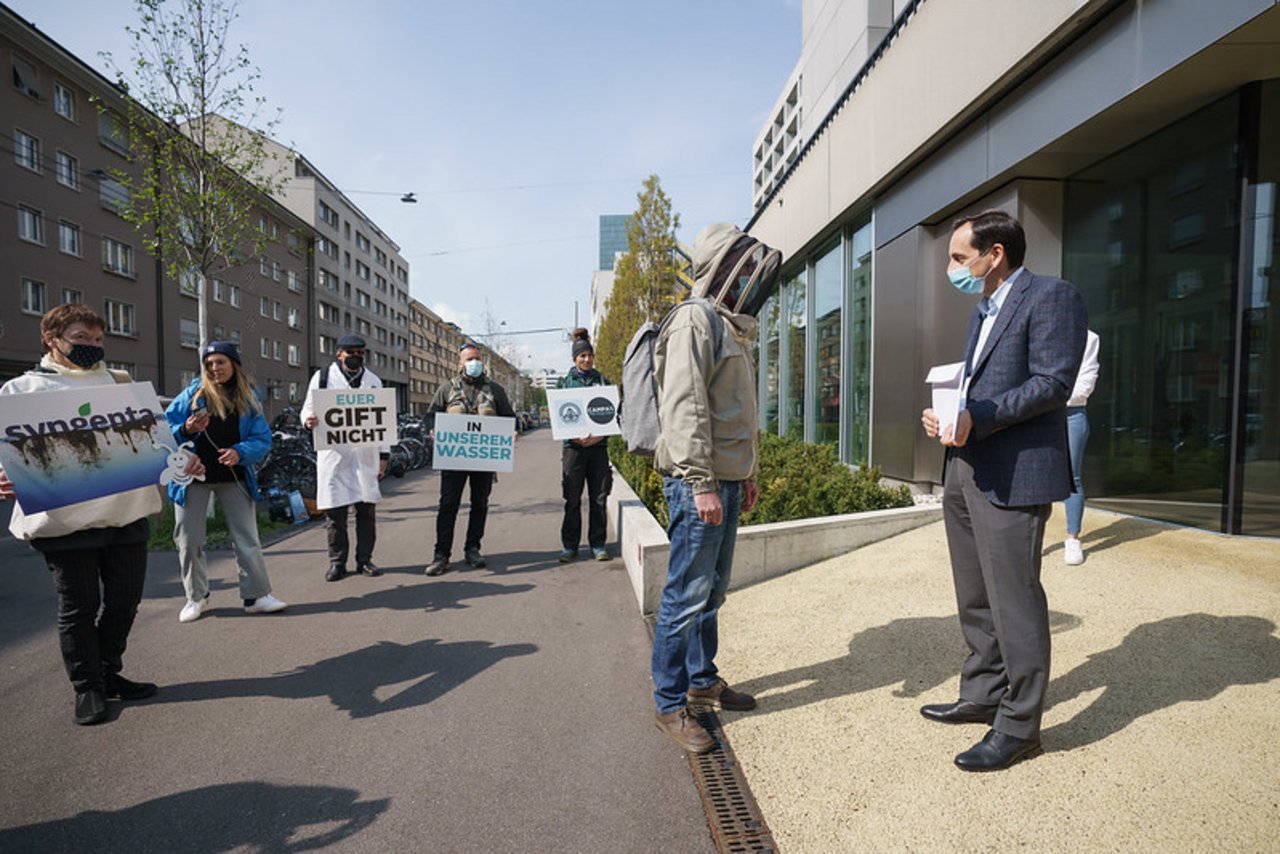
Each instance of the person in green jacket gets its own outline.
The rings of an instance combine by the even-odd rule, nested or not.
[[[565,440],[562,454],[562,488],[565,501],[565,511],[561,529],[562,550],[558,558],[562,564],[577,559],[582,528],[581,501],[584,482],[588,492],[588,543],[596,561],[610,560],[605,544],[607,535],[607,498],[611,490],[612,477],[605,436],[588,436],[582,438]],[[572,333],[572,351],[574,366],[560,382],[559,388],[589,387],[609,384],[594,367],[594,350],[587,329],[577,328]]]

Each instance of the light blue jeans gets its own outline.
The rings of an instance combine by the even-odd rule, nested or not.
[[[1085,448],[1089,435],[1089,424],[1085,406],[1075,406],[1066,408],[1070,460],[1073,474],[1073,492],[1065,501],[1067,534],[1071,536],[1078,536],[1081,530],[1085,498],[1082,485],[1081,470]]]
[[[670,521],[667,529],[670,541],[669,569],[659,608],[651,666],[657,710],[664,715],[686,706],[686,692],[690,687],[705,688],[715,684],[718,672],[713,661],[718,647],[718,609],[724,602],[729,581],[742,496],[741,483],[723,481],[718,489],[723,506],[723,519],[720,525],[710,526],[699,519],[691,488],[678,479],[667,477],[664,481],[664,494],[668,503]]]

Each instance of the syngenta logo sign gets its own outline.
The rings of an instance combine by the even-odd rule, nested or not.
[[[86,402],[76,409],[77,416],[67,419],[51,419],[34,424],[26,423],[9,425],[5,431],[7,439],[16,440],[38,436],[49,436],[90,429],[101,430],[116,427],[135,426],[138,422],[149,423],[156,421],[156,413],[148,408],[135,409],[130,406],[121,411],[96,414],[92,413],[91,404]]]

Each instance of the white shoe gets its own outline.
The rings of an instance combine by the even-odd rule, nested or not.
[[[1064,543],[1064,560],[1066,565],[1076,566],[1083,564],[1085,558],[1079,538],[1067,538]]]
[[[179,618],[180,623],[188,623],[197,620],[201,615],[208,601],[208,597],[197,601],[193,600],[189,600],[184,606],[180,613]]]
[[[245,607],[246,613],[273,613],[281,611],[287,608],[287,604],[270,594],[267,594],[256,599],[253,604]]]

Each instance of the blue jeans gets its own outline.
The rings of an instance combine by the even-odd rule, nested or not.
[[[699,519],[691,488],[679,479],[667,477],[664,481],[664,494],[668,504],[670,520],[667,531],[670,541],[669,570],[658,613],[651,667],[656,705],[660,713],[669,713],[686,706],[686,692],[690,687],[703,688],[716,684],[717,674],[714,659],[718,645],[717,614],[725,598],[729,581],[742,495],[740,482],[722,482],[718,490],[723,506],[723,519],[720,525],[707,525]]]
[[[1084,451],[1089,435],[1089,424],[1085,406],[1075,406],[1066,408],[1070,460],[1073,474],[1073,493],[1065,500],[1066,518],[1066,530],[1069,535],[1078,536],[1081,530],[1085,498],[1082,485],[1081,472]]]

